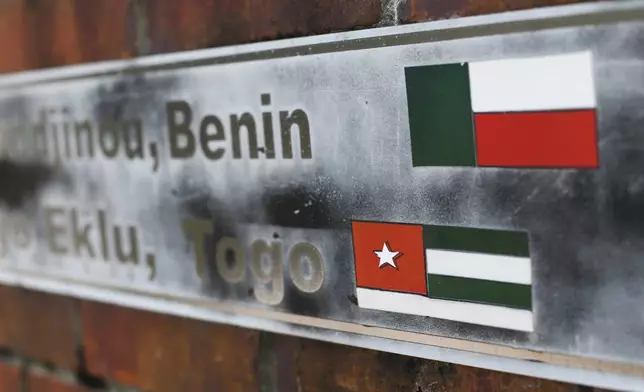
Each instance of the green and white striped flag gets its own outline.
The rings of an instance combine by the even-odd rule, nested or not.
[[[353,233],[358,303],[360,307],[424,316],[525,331],[533,331],[532,310],[532,283],[528,236],[527,232],[456,227],[353,221]]]

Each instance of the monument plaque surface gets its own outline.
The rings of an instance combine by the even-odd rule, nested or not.
[[[642,2],[616,2],[559,7],[279,41],[8,75],[0,78],[1,151],[19,160],[39,159],[56,169],[56,176],[32,203],[18,210],[4,209],[0,235],[0,281],[45,291],[206,320],[498,370],[619,389],[644,390],[644,8]]]

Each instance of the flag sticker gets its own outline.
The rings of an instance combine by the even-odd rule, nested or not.
[[[353,230],[354,252],[357,283],[359,287],[425,295],[427,294],[426,266],[423,244],[423,234],[421,226],[413,225],[383,223],[361,222],[353,221]],[[385,248],[392,252],[398,252],[391,265],[387,263],[386,254],[381,252]]]
[[[599,164],[597,140],[596,100],[593,75],[592,56],[589,51],[559,55],[413,67],[406,67],[405,72],[413,166],[461,166],[539,168],[597,168]]]
[[[457,227],[354,221],[352,227],[355,262],[358,305],[363,308],[439,318],[482,325],[525,331],[533,331],[531,286],[532,280],[528,236],[526,232]]]

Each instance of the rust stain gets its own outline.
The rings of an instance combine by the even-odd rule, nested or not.
[[[409,13],[408,21],[415,22],[453,17],[462,9],[467,5],[468,0],[436,0],[432,1],[428,0],[411,0],[411,5],[409,8]]]
[[[500,12],[526,9],[569,4],[596,1],[594,0],[491,0],[468,0],[466,6],[463,10],[462,16],[476,15]]]
[[[567,4],[595,1],[597,0],[411,0],[411,4],[406,21],[411,22],[416,22],[457,17],[479,15],[534,8]]]
[[[334,0],[314,0],[310,1],[292,0],[273,0],[275,1],[254,2],[250,10],[253,32],[252,36],[253,40],[258,40],[316,34],[373,26],[378,23],[381,13],[381,2],[377,0],[347,0],[340,3]]]
[[[348,0],[339,5],[335,0],[317,0],[304,2],[299,0],[275,0],[263,2],[252,2],[248,0],[187,0],[180,2],[169,0],[147,1],[147,12],[149,20],[151,45],[154,53],[194,49],[244,43],[276,38],[308,35],[375,25],[380,17],[381,4],[379,0]]]

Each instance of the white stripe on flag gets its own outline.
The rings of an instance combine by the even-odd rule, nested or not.
[[[425,249],[426,256],[427,272],[432,274],[497,281],[502,282],[524,284],[531,284],[531,262],[529,258],[468,252],[449,251],[443,250]]]
[[[361,288],[357,288],[358,305],[362,308],[416,315],[489,326],[530,332],[534,330],[532,315],[532,311],[481,304],[435,299],[420,295],[386,291]]]
[[[596,107],[596,103],[591,52],[576,53],[532,58],[506,59],[469,63],[469,70],[472,110],[476,112],[495,112],[573,109],[591,109]]]

